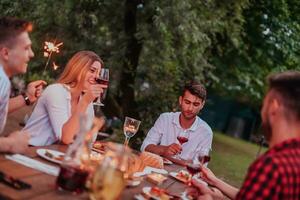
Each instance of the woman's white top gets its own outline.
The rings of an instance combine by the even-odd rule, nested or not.
[[[63,126],[71,116],[71,97],[70,88],[66,85],[57,83],[49,86],[44,90],[41,96],[38,100],[36,105],[32,113],[23,130],[29,132],[31,137],[28,144],[35,146],[43,146],[50,145],[61,140]],[[93,119],[94,115],[93,104],[92,103],[87,107],[86,114]]]

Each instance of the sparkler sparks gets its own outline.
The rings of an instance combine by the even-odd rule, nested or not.
[[[55,64],[57,63],[53,62],[53,69],[56,70],[57,70],[59,66]]]
[[[48,65],[50,60],[53,53],[57,53],[57,55],[60,51],[59,47],[63,45],[63,42],[56,44],[52,42],[46,41],[44,43],[44,57],[47,57],[48,58],[45,66],[44,71],[44,73]],[[53,62],[53,69],[56,70],[59,66],[54,63],[56,62]]]

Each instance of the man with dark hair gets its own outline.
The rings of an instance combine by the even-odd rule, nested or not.
[[[45,82],[40,80],[32,82],[28,85],[25,93],[10,99],[10,94],[11,86],[9,78],[15,75],[25,73],[27,69],[27,64],[34,54],[31,48],[31,41],[28,34],[32,29],[32,24],[27,21],[19,19],[7,17],[0,18],[0,135],[6,123],[7,114],[16,110],[26,105],[30,105],[31,103],[35,102],[42,92],[42,88]],[[26,134],[17,131],[12,133],[7,137],[0,138],[0,152],[24,152],[27,148],[29,136]]]
[[[176,155],[182,160],[192,160],[196,159],[196,155],[201,151],[209,151],[211,148],[213,132],[207,123],[197,116],[205,104],[206,98],[206,90],[203,85],[194,81],[192,81],[185,85],[182,94],[179,98],[179,105],[181,109],[181,112],[169,112],[161,114],[153,126],[149,131],[141,147],[141,151],[148,151],[169,158]],[[179,136],[186,138],[188,141],[180,145],[177,137]]]
[[[231,186],[219,179],[208,169],[204,167],[202,169],[203,178],[211,185],[221,190],[210,189],[194,180],[193,183],[199,189],[201,194],[205,194],[198,199],[222,199],[222,193],[232,199],[242,199],[240,200],[254,199],[258,200],[263,199],[280,199],[300,200],[300,71],[289,71],[270,76],[268,79],[269,89],[264,99],[263,106],[261,112],[262,122],[262,126],[264,130],[264,134],[268,140],[270,149],[255,161],[250,167],[245,180],[240,190]]]

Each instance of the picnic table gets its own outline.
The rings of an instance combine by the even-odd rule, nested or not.
[[[21,190],[17,190],[8,186],[4,184],[0,183],[0,199],[15,199],[46,200],[50,199],[63,200],[68,199],[81,200],[85,200],[89,199],[87,191],[79,195],[70,193],[72,192],[58,190],[55,185],[56,177],[31,168],[25,166],[13,161],[9,160],[5,158],[5,154],[0,154],[0,171],[26,182],[31,185],[31,189]],[[185,190],[187,186],[180,182],[169,176],[167,177],[169,178],[158,187],[165,189],[172,194],[178,195]],[[154,186],[154,184],[144,179],[139,186],[133,187],[126,187],[122,193],[120,199],[134,199],[135,194],[141,193],[143,187],[148,186]],[[38,149],[42,147],[30,147],[28,152],[24,155],[47,164],[55,166],[59,165],[46,160],[38,156],[36,152],[37,148]],[[64,145],[58,145],[56,144],[41,148],[43,148],[55,150],[65,152],[68,146]],[[171,165],[165,165],[165,169],[170,172],[173,171],[177,172],[184,168],[178,165],[173,164]]]

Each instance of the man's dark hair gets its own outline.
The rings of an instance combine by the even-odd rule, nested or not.
[[[196,81],[192,80],[193,81],[190,81],[186,84],[185,85],[182,92],[182,97],[186,91],[189,91],[191,94],[196,96],[203,100],[203,101],[206,100],[207,93],[205,87],[201,84]]]
[[[23,32],[31,32],[32,30],[32,23],[28,21],[21,19],[14,18],[10,17],[1,17],[0,20],[0,47],[3,45],[10,47],[14,45],[14,42],[13,42],[17,36]]]
[[[299,121],[300,117],[300,72],[298,71],[286,71],[286,72],[275,74],[268,77],[269,90],[273,90],[278,94],[281,96],[284,105],[288,113],[289,114],[293,114]]]

